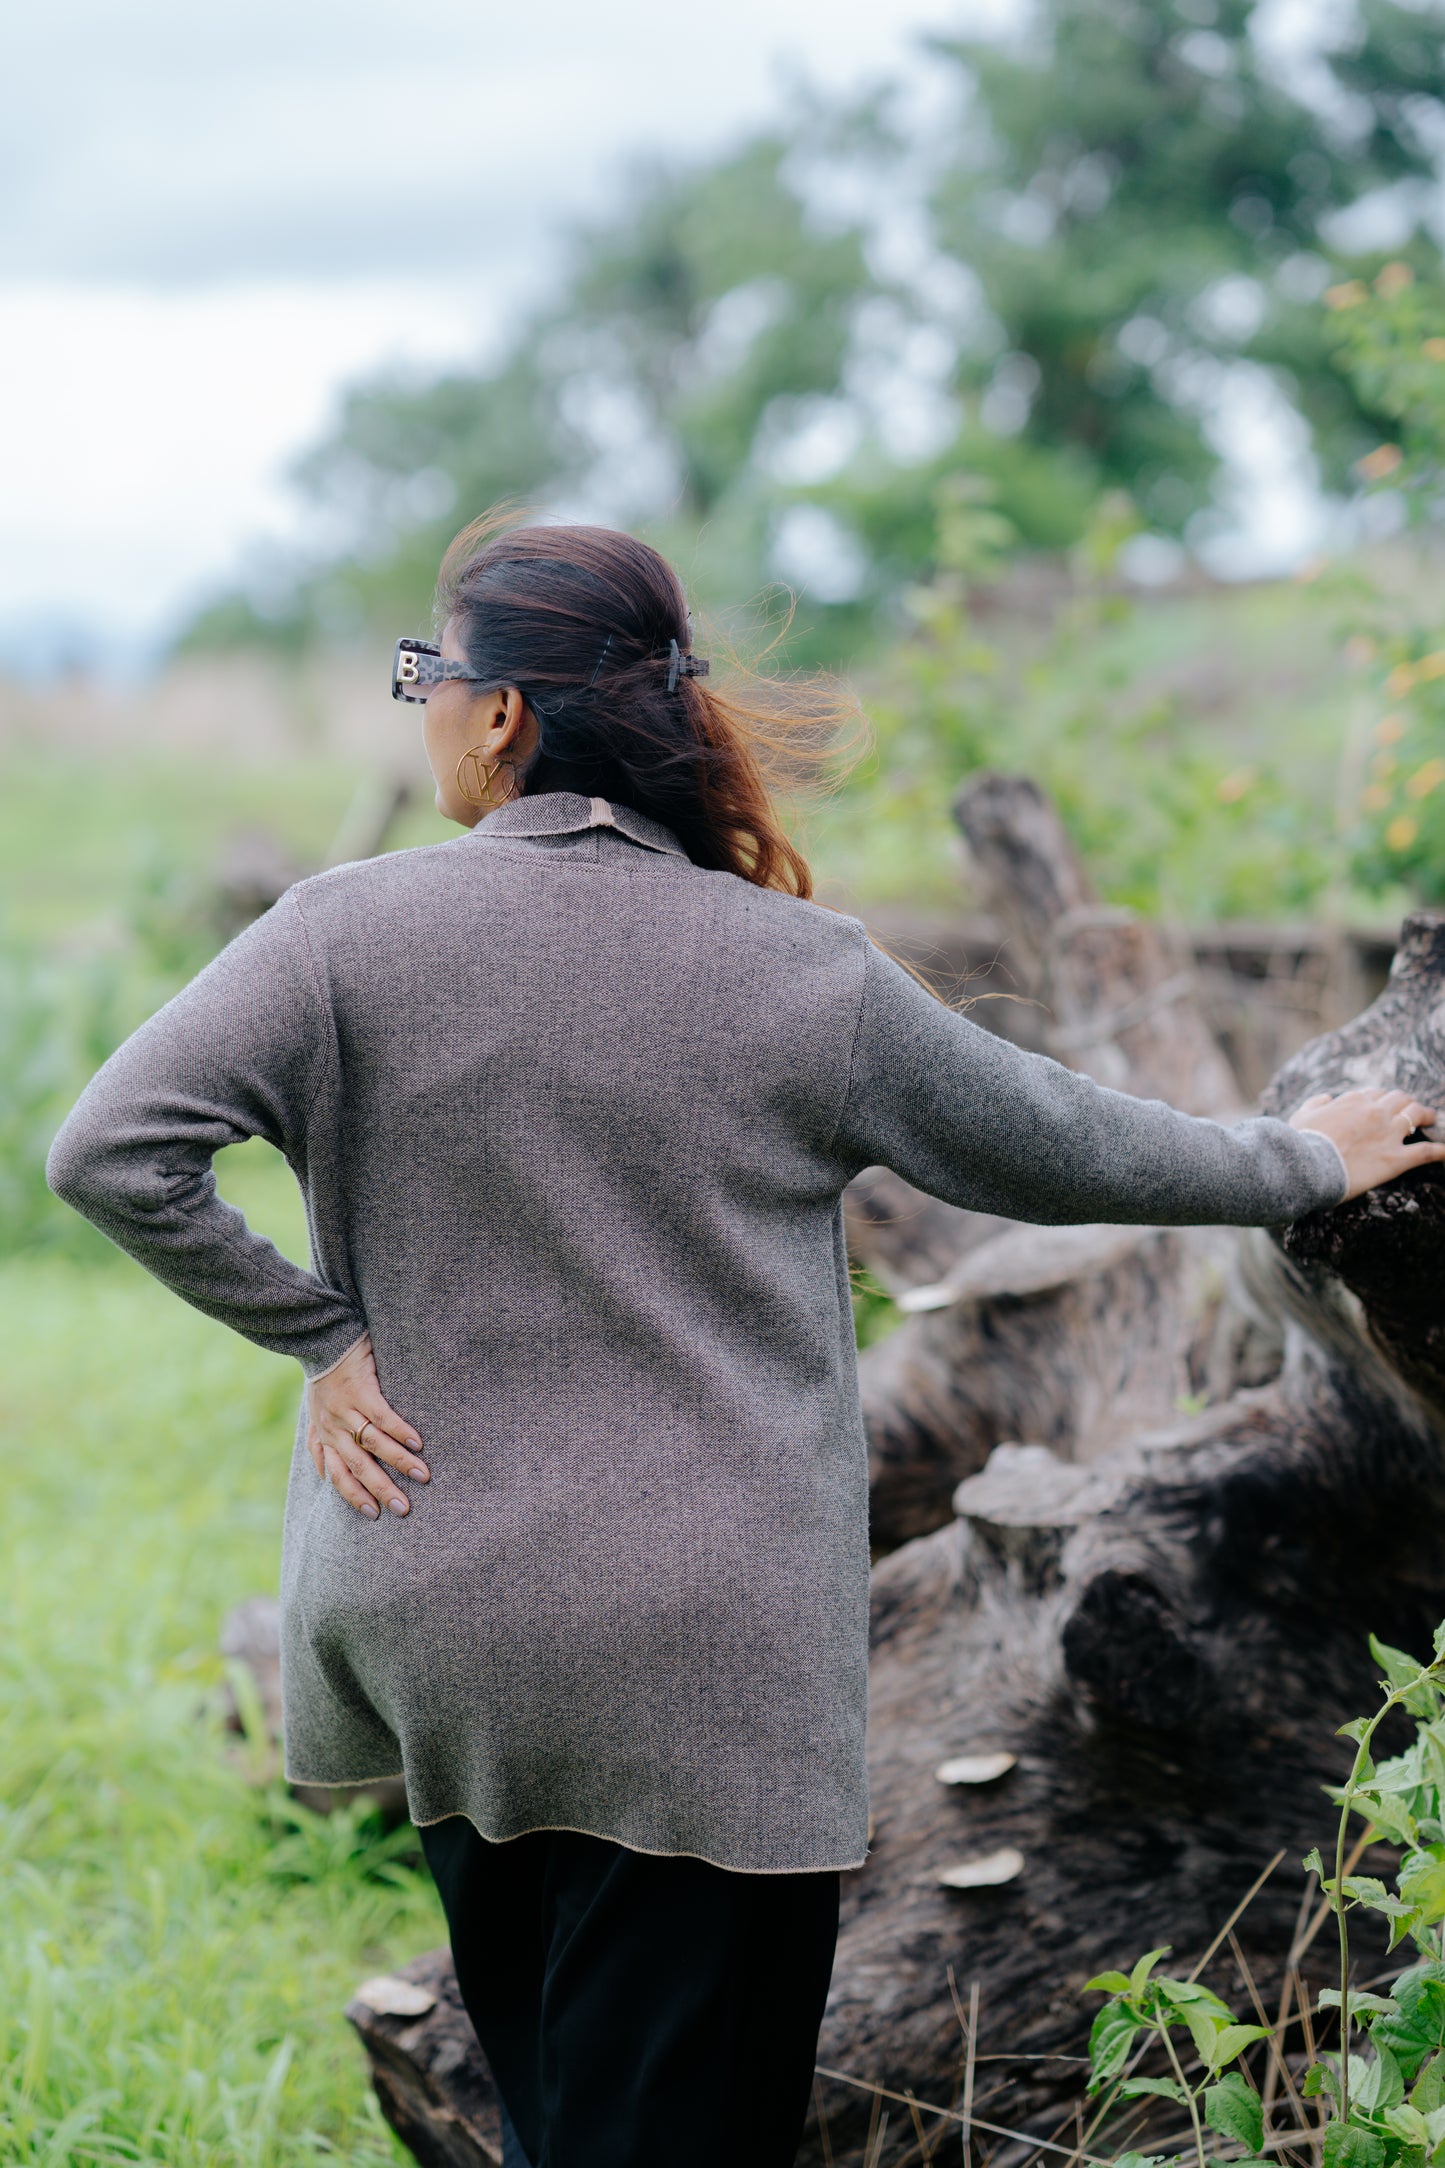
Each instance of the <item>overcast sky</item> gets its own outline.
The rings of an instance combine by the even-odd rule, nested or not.
[[[543,0],[527,6],[456,0],[253,0],[245,9],[204,9],[191,0],[39,0],[5,11],[0,68],[9,87],[0,158],[0,660],[31,635],[49,648],[64,626],[121,650],[155,640],[234,566],[253,538],[287,531],[286,464],[325,427],[341,385],[388,363],[427,367],[487,350],[555,263],[555,235],[614,191],[630,160],[721,147],[780,110],[799,78],[854,89],[906,67],[924,29],[1000,19],[1008,0],[898,0],[884,8],[822,0],[611,0]]]

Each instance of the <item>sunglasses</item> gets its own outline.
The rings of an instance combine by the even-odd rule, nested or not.
[[[410,638],[401,638],[396,642],[392,673],[392,698],[399,700],[424,703],[431,688],[440,683],[453,680],[482,682],[479,675],[462,662],[443,659],[437,644]]]

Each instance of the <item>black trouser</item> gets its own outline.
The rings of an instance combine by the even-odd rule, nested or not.
[[[499,1844],[482,1839],[466,1819],[454,1818],[421,1829],[424,1848],[447,1913],[460,1990],[531,2168],[791,2168],[808,2106],[817,2038],[834,1957],[839,1899],[839,1875],[732,1873],[690,1857],[641,1855],[598,1837],[542,1830]]]

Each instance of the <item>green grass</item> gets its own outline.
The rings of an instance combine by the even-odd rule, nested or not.
[[[112,923],[119,902],[155,869],[203,878],[214,868],[229,839],[239,831],[268,829],[302,865],[319,863],[340,823],[359,777],[342,759],[297,753],[282,763],[225,762],[212,751],[177,753],[150,749],[86,757],[20,744],[4,748],[4,790],[0,794],[0,923],[23,937],[48,940]],[[394,842],[410,844],[455,833],[427,803],[417,803],[398,822]]]
[[[430,1882],[360,1813],[318,1818],[247,1778],[246,1752],[219,1727],[217,1629],[228,1605],[276,1585],[281,1503],[299,1380],[293,1365],[265,1355],[197,1316],[126,1264],[96,1269],[56,1258],[0,1266],[0,1446],[8,1476],[0,1533],[0,2161],[45,2164],[153,2162],[176,2168],[280,2168],[321,2158],[365,2168],[405,2158],[381,2122],[342,2008],[356,1982],[443,1939]],[[246,1146],[226,1186],[295,1250],[301,1222],[285,1176]]]

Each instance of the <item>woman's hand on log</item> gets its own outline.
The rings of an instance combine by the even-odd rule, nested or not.
[[[1337,1145],[1349,1179],[1343,1202],[1421,1165],[1445,1160],[1445,1143],[1422,1139],[1407,1143],[1413,1132],[1435,1124],[1437,1111],[1401,1090],[1362,1087],[1335,1095],[1320,1093],[1308,1098],[1289,1118],[1292,1127],[1320,1132]]]
[[[318,1472],[360,1513],[375,1520],[383,1507],[402,1517],[409,1511],[409,1500],[387,1473],[388,1467],[424,1483],[430,1472],[420,1456],[424,1447],[414,1428],[391,1408],[379,1388],[370,1337],[362,1339],[332,1370],[307,1385],[307,1446]]]

